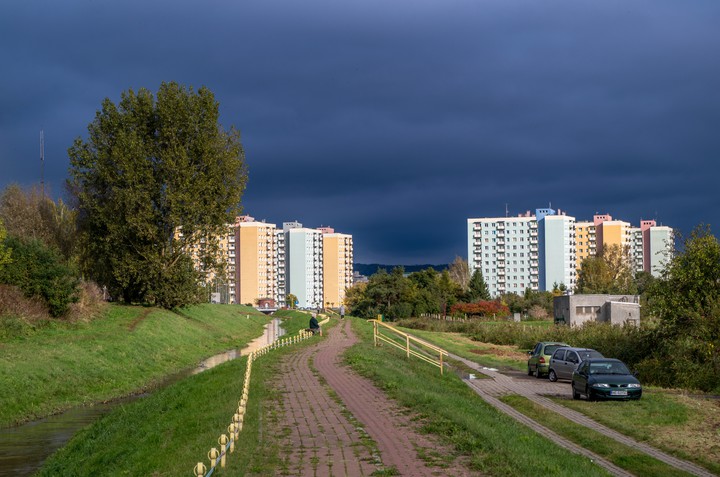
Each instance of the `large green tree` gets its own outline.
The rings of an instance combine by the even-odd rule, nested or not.
[[[709,227],[697,227],[685,241],[682,249],[674,255],[660,277],[651,284],[648,293],[648,305],[652,313],[659,318],[675,334],[683,334],[691,332],[697,337],[706,337],[720,341],[720,244],[717,238],[711,234]]]
[[[603,251],[601,255],[588,257],[582,261],[578,279],[577,292],[585,294],[637,294],[637,285],[634,279],[631,261],[628,255],[628,251],[617,245],[612,245],[603,247]]]
[[[200,276],[194,271],[188,258],[189,251],[195,249],[204,268],[215,268],[217,254],[211,238],[226,233],[225,228],[240,211],[240,203],[247,177],[239,133],[231,127],[227,132],[218,124],[219,106],[211,91],[204,87],[196,91],[172,82],[161,84],[156,97],[146,89],[125,91],[117,105],[107,98],[88,127],[88,139],[78,138],[68,150],[71,163],[68,187],[77,203],[79,229],[82,235],[82,265],[85,272],[99,283],[106,286],[114,296],[127,302],[149,302],[170,308],[193,302],[198,298],[197,287]]]

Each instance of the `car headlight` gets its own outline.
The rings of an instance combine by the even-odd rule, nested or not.
[[[641,388],[641,385],[636,383],[631,383],[626,386],[629,388]]]
[[[597,383],[593,384],[594,387],[605,388],[609,388],[610,386],[609,384],[603,383]]]

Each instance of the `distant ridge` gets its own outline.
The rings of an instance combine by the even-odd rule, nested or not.
[[[395,265],[373,264],[367,264],[355,263],[353,266],[355,272],[359,272],[361,275],[370,276],[376,273],[379,269],[383,269],[390,273],[394,267],[402,266],[406,273],[410,273],[427,269],[428,268],[433,268],[439,272],[448,268],[447,264],[439,265],[424,264],[418,265]]]

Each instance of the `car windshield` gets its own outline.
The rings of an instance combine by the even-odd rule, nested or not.
[[[594,362],[590,364],[590,374],[614,374],[625,375],[630,374],[628,369],[623,362]]]

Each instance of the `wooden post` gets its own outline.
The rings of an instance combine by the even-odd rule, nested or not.
[[[409,335],[406,335],[406,354],[407,358],[410,358],[410,342]]]

